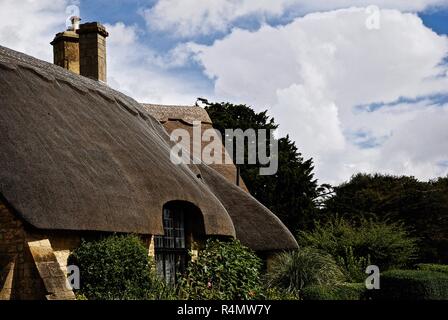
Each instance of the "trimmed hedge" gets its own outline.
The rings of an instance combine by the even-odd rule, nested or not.
[[[448,265],[436,264],[418,264],[417,267],[418,270],[430,271],[446,273],[448,274]]]
[[[301,292],[301,298],[304,300],[363,300],[365,297],[366,288],[364,283],[345,283],[332,286],[311,286],[304,288]]]
[[[371,290],[372,298],[382,300],[448,300],[448,274],[440,272],[420,270],[393,270],[385,272],[381,275],[380,282],[381,290]]]

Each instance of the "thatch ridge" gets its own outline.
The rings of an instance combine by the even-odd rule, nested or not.
[[[201,107],[197,106],[166,105],[154,104],[142,104],[143,108],[151,115],[159,121],[163,123],[170,120],[179,120],[187,124],[192,125],[194,121],[198,121],[204,123],[211,124],[212,122],[206,110]]]

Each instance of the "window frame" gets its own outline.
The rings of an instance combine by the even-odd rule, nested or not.
[[[186,235],[187,231],[185,218],[186,218],[185,210],[179,206],[167,206],[163,208],[163,219],[164,235],[156,235],[154,239],[155,257],[157,273],[166,280],[167,283],[177,283],[178,274],[184,274],[189,257],[188,252],[187,239]]]

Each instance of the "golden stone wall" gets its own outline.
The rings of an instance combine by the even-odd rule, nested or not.
[[[102,81],[107,83],[106,48],[106,38],[108,34],[104,27],[98,23],[87,23],[81,25],[79,30],[77,31],[80,39],[79,43],[80,61],[80,72],[83,76]]]
[[[0,202],[0,299],[44,299],[46,293],[44,285],[40,277],[27,244],[27,235],[23,224],[11,211],[4,203]]]
[[[57,34],[55,38],[51,44],[53,45],[54,59],[54,64],[64,68],[77,74],[80,74],[80,68],[79,45],[79,36],[75,32],[71,31],[65,31]]]
[[[67,261],[71,251],[79,246],[82,238],[90,240],[97,239],[108,234],[101,232],[91,232],[87,233],[72,231],[61,231],[39,230],[25,224],[19,219],[13,211],[0,201],[0,300],[44,300],[70,300],[75,299],[74,293],[67,285]],[[149,250],[149,255],[154,256],[154,237],[141,235],[141,238]]]

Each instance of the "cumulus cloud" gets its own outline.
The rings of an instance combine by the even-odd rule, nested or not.
[[[176,72],[172,72],[167,69],[180,64],[176,59],[181,59],[176,57],[168,58],[163,57],[141,42],[139,35],[142,31],[135,25],[126,25],[121,22],[111,25],[105,25],[110,35],[107,42],[108,48],[108,83],[113,87],[131,96],[140,102],[170,104],[180,104],[185,103],[192,104],[200,94],[201,90],[194,81],[189,81]]]
[[[210,34],[216,32],[224,32],[231,28],[232,24],[240,19],[250,17],[260,21],[272,18],[280,18],[286,16],[295,16],[317,11],[327,11],[354,6],[365,7],[373,4],[382,8],[395,9],[402,11],[421,11],[432,6],[447,5],[447,0],[348,0],[274,0],[216,0],[212,1],[206,0],[160,0],[152,7],[142,11],[149,27],[153,29],[172,32],[176,35],[182,37],[191,37]]]
[[[130,95],[142,102],[167,103],[192,103],[196,97],[201,95],[194,82],[189,83],[183,77],[168,71],[167,67],[181,64],[174,59],[180,59],[180,53],[170,58],[165,58],[157,54],[142,42],[140,37],[142,31],[133,25],[128,25],[120,22],[113,25],[106,25],[111,36],[107,39],[108,49],[108,75],[109,85]],[[70,5],[79,5],[79,1],[71,0],[0,0],[0,45],[19,51],[49,62],[53,62],[53,51],[50,43],[56,33],[65,30],[67,18],[74,12],[68,10]]]
[[[55,33],[64,30],[67,18],[66,9],[71,2],[66,0],[0,0],[0,44],[18,51],[24,52],[47,61],[52,61],[52,49],[49,44]]]
[[[249,1],[251,0],[220,0],[216,1],[200,0],[159,0],[152,8],[144,10],[143,14],[149,26],[153,28],[165,31],[171,30],[176,32],[177,35],[184,36],[189,36],[197,34],[207,34],[217,31],[226,31],[230,24],[237,19],[249,15],[253,14],[261,16],[267,15],[278,16],[282,14],[287,6],[295,1],[291,0],[281,0],[277,1],[267,0]]]
[[[448,53],[448,39],[426,28],[418,16],[393,10],[381,10],[381,29],[371,31],[365,27],[366,13],[364,9],[351,8],[307,15],[285,26],[273,27],[266,25],[254,32],[236,29],[231,34],[209,46],[190,44],[205,72],[215,83],[215,93],[220,100],[226,98],[236,101],[251,103],[259,110],[271,106],[270,112],[280,124],[282,133],[290,133],[306,156],[315,158],[319,177],[324,181],[339,182],[348,178],[357,171],[384,172],[399,174],[413,174],[421,178],[429,178],[448,172],[446,167],[439,165],[448,158],[445,120],[448,116],[448,105],[432,105],[430,100],[420,98],[424,96],[448,93],[448,80],[446,76],[446,66],[441,63]],[[379,107],[370,112],[357,107],[376,102],[391,102],[390,106]],[[418,103],[391,103],[404,98],[415,99]]]

